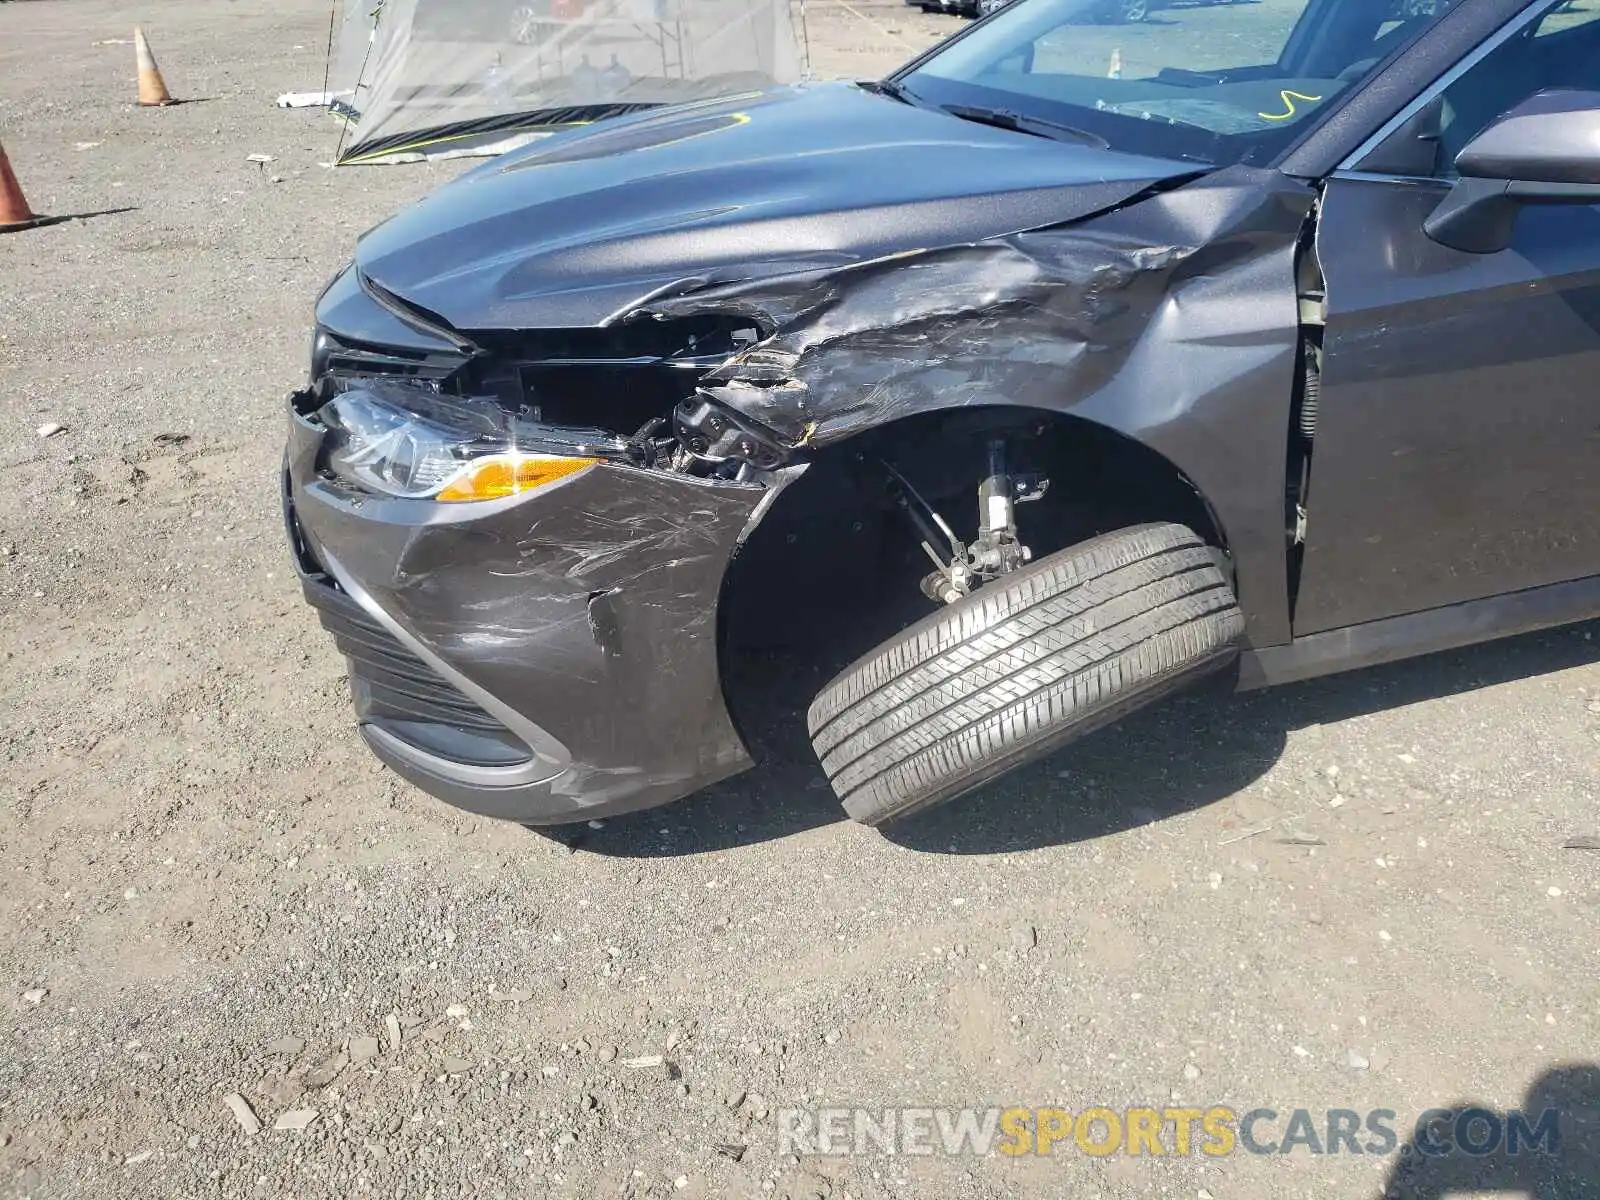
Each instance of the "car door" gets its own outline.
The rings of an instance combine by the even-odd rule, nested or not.
[[[1320,400],[1311,452],[1303,557],[1293,624],[1297,636],[1600,573],[1600,205],[1526,205],[1520,211],[1509,246],[1494,253],[1470,253],[1442,245],[1424,232],[1424,223],[1451,187],[1456,152],[1497,117],[1539,91],[1560,87],[1600,91],[1600,6],[1535,5],[1421,97],[1392,133],[1326,180],[1314,243],[1326,292]]]

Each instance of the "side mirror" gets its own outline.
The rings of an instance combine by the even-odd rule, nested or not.
[[[1524,204],[1600,204],[1600,93],[1574,90],[1544,91],[1525,101],[1475,136],[1455,158],[1459,179],[1423,225],[1428,236],[1439,243],[1470,253],[1493,253],[1509,245],[1517,215]]]

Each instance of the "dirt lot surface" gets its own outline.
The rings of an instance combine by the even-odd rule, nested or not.
[[[686,802],[559,841],[454,812],[379,769],[354,734],[339,658],[296,593],[275,496],[285,392],[302,380],[312,298],[363,230],[450,176],[457,167],[325,169],[336,135],[327,115],[273,108],[276,93],[321,86],[327,11],[309,0],[256,5],[149,0],[138,9],[175,94],[201,101],[159,111],[133,107],[132,9],[106,0],[0,3],[0,135],[36,210],[104,215],[0,239],[0,1097],[0,1194],[8,1196],[606,1196],[1343,1198],[1378,1196],[1398,1155],[1092,1156],[1067,1138],[1052,1156],[789,1156],[777,1142],[779,1110],[804,1105],[1274,1108],[1257,1140],[1281,1140],[1293,1109],[1393,1109],[1402,1141],[1421,1110],[1473,1098],[1498,1109],[1600,1100],[1600,853],[1564,844],[1599,831],[1600,671],[1593,628],[1571,629],[1245,699],[1189,698],[1144,715],[887,837],[845,822],[803,748]],[[820,73],[873,74],[960,24],[893,5],[815,2],[809,36]],[[1515,1167],[1498,1179],[1544,1197],[1587,1194],[1576,1173]],[[265,1126],[248,1137],[224,1099],[235,1092]],[[1449,1162],[1424,1179],[1434,1196],[1456,1177]]]

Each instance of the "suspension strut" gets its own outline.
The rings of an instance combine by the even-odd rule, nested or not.
[[[1014,571],[1031,560],[1031,550],[1019,541],[1014,505],[1041,498],[1049,486],[1048,479],[1037,473],[1013,473],[1009,466],[1006,440],[994,437],[986,444],[986,472],[978,487],[977,536],[970,546],[964,545],[944,520],[897,469],[886,461],[882,464],[889,477],[891,495],[898,509],[906,516],[936,569],[922,580],[922,590],[929,598],[948,605],[969,594],[977,584]]]

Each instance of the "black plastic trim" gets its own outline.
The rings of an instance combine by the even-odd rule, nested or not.
[[[590,123],[615,116],[663,107],[656,103],[589,105],[542,109],[446,123],[417,130],[359,141],[347,148],[337,160],[340,165],[381,157],[387,154],[414,151],[425,152],[427,147],[448,144],[453,149],[460,149],[476,139],[486,140],[495,135],[545,131]]]
[[[1287,645],[1247,651],[1241,656],[1238,690],[1252,690],[1378,664],[1600,617],[1600,576],[1592,576],[1299,637]]]

